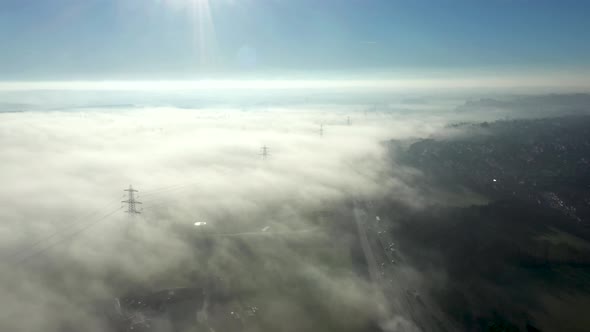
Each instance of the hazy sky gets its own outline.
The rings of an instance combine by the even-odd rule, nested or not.
[[[0,0],[0,80],[176,79],[214,77],[289,76],[296,75],[312,76],[328,72],[337,75],[361,75],[386,71],[441,70],[469,70],[476,71],[517,70],[521,72],[552,69],[576,72],[590,67],[590,19],[590,1],[462,0],[204,0]]]

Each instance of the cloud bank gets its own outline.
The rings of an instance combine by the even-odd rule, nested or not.
[[[421,138],[437,135],[449,122],[487,120],[505,116],[515,105],[484,100],[476,113],[464,111],[469,104],[450,97],[405,96],[376,103],[250,103],[245,107],[230,105],[197,108],[189,98],[185,107],[122,105],[111,107],[59,100],[59,95],[48,94],[29,98],[32,104],[42,105],[44,100],[54,100],[51,110],[0,113],[0,248],[1,331],[26,331],[109,330],[107,312],[113,310],[115,299],[130,293],[143,293],[179,287],[210,288],[212,284],[233,299],[216,310],[237,312],[243,299],[260,308],[258,327],[265,330],[298,331],[304,330],[341,331],[367,330],[375,323],[387,331],[418,331],[415,320],[429,320],[407,306],[408,289],[427,289],[445,284],[445,271],[434,270],[425,275],[410,266],[400,265],[392,274],[394,300],[380,295],[369,276],[359,243],[353,210],[372,201],[393,201],[418,210],[436,203],[471,204],[475,201],[434,191],[425,192],[417,170],[395,164],[384,141]],[[138,189],[142,212],[138,217],[125,214],[121,202],[129,184]],[[427,311],[439,321],[446,321],[434,306]],[[270,147],[270,156],[264,160],[259,153],[262,146]],[[103,99],[106,104],[125,99],[122,95]],[[430,305],[427,292],[420,296]],[[457,135],[451,128],[444,135]]]
[[[347,240],[335,239],[321,223],[321,216],[355,196],[367,199],[394,191],[410,200],[415,193],[402,180],[392,178],[382,141],[390,138],[426,135],[442,125],[437,121],[430,123],[400,116],[367,116],[343,107],[309,106],[305,108],[289,107],[267,107],[245,111],[233,109],[180,109],[174,108],[92,109],[46,112],[3,113],[0,128],[1,155],[0,228],[2,267],[0,282],[3,291],[1,329],[15,331],[61,331],[69,329],[104,330],[104,315],[97,313],[98,300],[108,302],[130,290],[151,290],[191,286],[213,277],[233,292],[260,290],[266,283],[270,293],[260,295],[262,303],[275,303],[266,307],[267,325],[286,330],[304,327],[306,322],[286,328],[279,318],[308,317],[312,316],[300,302],[270,292],[281,284],[297,281],[317,289],[325,298],[310,295],[305,301],[317,303],[332,323],[331,328],[370,322],[384,305],[370,295],[371,283],[345,269],[350,266]],[[138,190],[143,211],[140,216],[127,216],[121,207],[124,191],[130,183]],[[342,262],[324,266],[321,251],[331,259],[340,255]],[[259,156],[262,145],[270,146],[270,157],[264,160]],[[344,317],[352,310],[358,318],[354,324]],[[206,227],[194,227],[196,221],[206,221]],[[201,244],[202,238],[210,238],[208,247]],[[320,123],[324,125],[324,136],[319,135]],[[338,221],[331,220],[331,227],[338,227]],[[332,243],[333,248],[324,249],[325,243]],[[349,116],[353,125],[346,125]]]

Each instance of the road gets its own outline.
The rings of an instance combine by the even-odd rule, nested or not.
[[[358,237],[366,261],[370,279],[375,287],[377,299],[386,303],[381,319],[381,325],[385,331],[429,331],[456,331],[456,330],[428,294],[428,290],[424,284],[424,276],[412,269],[410,265],[405,262],[403,256],[395,244],[389,227],[393,221],[377,216],[372,202],[360,199],[353,199],[353,213],[358,232]]]

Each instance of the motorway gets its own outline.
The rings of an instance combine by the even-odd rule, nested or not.
[[[423,275],[413,269],[396,246],[391,229],[392,221],[385,217],[378,215],[373,203],[367,200],[353,199],[353,214],[357,228],[359,241],[366,261],[370,280],[375,287],[375,298],[386,304],[381,316],[380,324],[385,331],[398,331],[402,332],[419,331],[456,331],[456,330],[428,294],[427,284]]]

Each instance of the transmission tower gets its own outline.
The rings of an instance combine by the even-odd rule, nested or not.
[[[351,124],[351,120],[349,115],[347,118],[347,125],[350,126]]]
[[[320,124],[320,128],[319,132],[320,136],[323,136],[324,134],[323,124]]]
[[[133,215],[134,214],[138,214],[141,212],[136,209],[136,204],[142,204],[142,202],[137,201],[136,202],[134,193],[139,191],[132,188],[131,184],[128,189],[123,190],[127,192],[128,192],[128,199],[121,202],[128,204],[128,208],[126,212]]]
[[[262,159],[267,159],[270,155],[269,149],[265,144],[261,149],[261,153]]]

